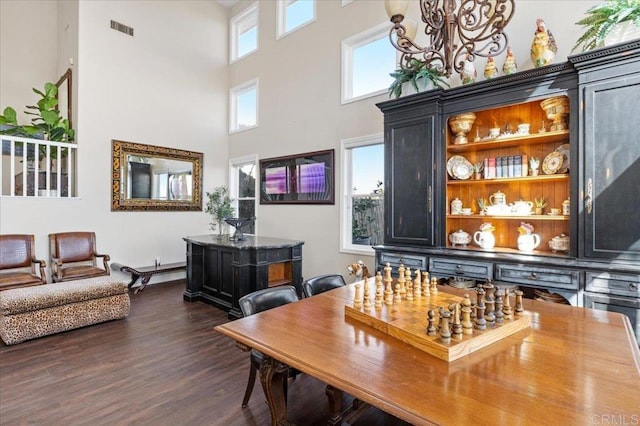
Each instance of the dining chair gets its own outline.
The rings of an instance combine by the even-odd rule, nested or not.
[[[305,297],[310,297],[314,295],[322,293],[330,290],[347,285],[342,275],[338,274],[325,274],[308,279],[303,282],[302,286]]]
[[[253,292],[242,297],[238,301],[244,317],[256,314],[263,311],[300,300],[294,286],[276,286]],[[261,352],[251,348],[250,355],[250,373],[248,383],[242,403],[242,407],[246,407],[251,396],[255,383],[256,376],[264,356]],[[300,372],[294,369],[288,368],[287,378],[295,377]],[[285,402],[287,397],[288,380],[284,380],[284,388]]]
[[[96,236],[94,232],[66,232],[60,233],[49,234],[49,239],[51,262],[51,274],[53,282],[59,282],[93,277],[106,275],[110,275],[110,268],[108,263],[110,256],[106,254],[99,254],[96,249]],[[102,267],[98,266],[97,258],[103,258]]]

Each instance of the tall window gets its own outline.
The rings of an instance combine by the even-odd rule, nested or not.
[[[393,80],[389,74],[395,70],[397,62],[396,53],[388,38],[389,23],[384,23],[347,39],[342,42],[342,102],[345,103],[381,94],[386,93]]]
[[[258,46],[258,3],[256,2],[239,14],[233,17],[230,22],[230,49],[231,55],[230,62],[233,62],[257,50]]]
[[[237,217],[248,218],[256,216],[256,187],[257,165],[257,157],[253,155],[230,160],[230,195],[234,202],[234,206]],[[255,234],[255,222],[242,230],[249,234]]]
[[[343,194],[341,226],[341,250],[350,252],[365,253],[373,253],[372,245],[383,243],[384,227],[383,215],[384,211],[383,192],[384,170],[384,155],[383,134],[377,134],[358,138],[348,139],[341,142],[343,189]]]
[[[257,115],[258,95],[258,80],[256,79],[235,87],[230,90],[230,132],[235,132],[257,127],[258,123]]]
[[[316,11],[316,4],[315,0],[277,0],[278,27],[277,38],[282,37],[302,27],[315,21]]]

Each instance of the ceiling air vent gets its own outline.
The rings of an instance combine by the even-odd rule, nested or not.
[[[135,35],[134,34],[134,30],[133,28],[120,23],[113,20],[111,20],[110,23],[111,29],[113,29],[131,36]]]

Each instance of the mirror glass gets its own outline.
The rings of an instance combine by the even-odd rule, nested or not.
[[[142,144],[112,140],[112,160],[113,166],[112,189],[112,210],[202,210],[201,178],[202,174],[202,153]]]

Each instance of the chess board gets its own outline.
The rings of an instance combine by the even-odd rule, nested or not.
[[[380,307],[371,306],[367,311],[363,307],[355,308],[352,303],[345,306],[345,316],[372,327],[443,360],[450,362],[481,349],[513,334],[530,327],[530,319],[528,315],[516,316],[512,319],[506,319],[501,323],[482,331],[474,329],[472,335],[464,335],[460,338],[451,338],[449,343],[444,343],[439,335],[428,335],[426,331],[428,323],[427,312],[431,309],[437,310],[441,307],[448,308],[451,304],[460,303],[462,297],[441,292],[427,297],[423,296],[412,300],[404,300],[390,305],[384,304]]]

